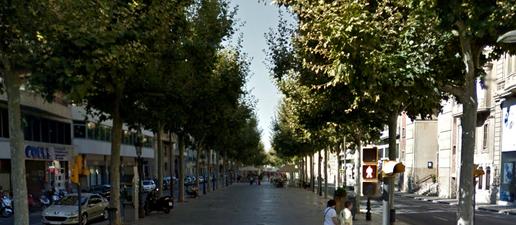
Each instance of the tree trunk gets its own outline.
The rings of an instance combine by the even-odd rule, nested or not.
[[[170,165],[169,172],[171,177],[170,180],[170,186],[169,188],[170,192],[170,196],[174,197],[174,190],[175,182],[174,177],[177,177],[175,173],[175,154],[174,143],[172,140],[172,134],[169,130],[168,135],[169,133],[170,147],[169,145],[170,153],[169,159],[170,161]]]
[[[328,192],[328,149],[329,147],[324,149],[324,197],[327,198]]]
[[[391,223],[387,221],[392,221],[392,218],[389,217],[392,215],[391,211],[394,210],[394,177],[384,177],[384,188],[384,192],[387,191],[388,195],[388,199],[383,199],[384,209],[384,224]],[[396,143],[397,131],[397,127],[398,111],[394,110],[389,116],[389,122],[388,126],[389,130],[389,140],[388,138],[389,146],[389,153],[388,151],[389,160],[396,160],[396,155],[397,147]]]
[[[318,192],[319,196],[322,196],[322,173],[321,168],[322,160],[321,151],[323,150],[319,150],[318,153],[318,178],[317,176]]]
[[[343,145],[342,146],[342,150],[344,155],[343,156],[344,160],[343,173],[343,177],[342,183],[344,184],[342,185],[345,189],[347,186],[347,151],[346,138],[344,137]],[[339,168],[342,167],[342,163],[340,159],[339,160]],[[340,173],[339,176],[340,178]]]
[[[184,180],[185,178],[185,164],[184,160],[185,146],[185,139],[184,141],[185,135],[182,133],[178,133],[178,138],[179,158],[178,162],[179,166],[178,189],[178,202],[184,202],[185,196],[184,188],[185,188]]]
[[[314,154],[311,154],[310,157],[310,180],[312,192],[315,192],[315,173],[314,162],[313,157],[314,159]]]
[[[357,133],[357,145],[355,153],[355,168],[354,166],[355,174],[355,179],[356,183],[355,184],[356,202],[356,206],[354,206],[358,214],[360,211],[360,197],[362,193],[362,189],[361,176],[361,157],[362,151],[361,134],[359,130]]]
[[[202,148],[200,144],[198,144],[196,150],[196,163],[195,180],[195,186],[199,189],[197,190],[201,190],[200,188],[200,184],[199,177],[201,173],[200,172],[201,168],[200,167],[200,159]]]
[[[164,156],[163,147],[162,134],[163,130],[162,126],[160,122],[158,122],[157,141],[157,155],[158,157],[157,162],[158,166],[157,170],[158,178],[158,192],[159,196],[162,196],[163,192],[163,188],[164,168]]]
[[[120,155],[122,136],[122,128],[123,122],[120,113],[120,106],[122,91],[119,86],[116,95],[115,100],[113,103],[113,110],[112,115],[113,125],[112,132],[111,155],[110,171],[111,181],[111,187],[112,189],[111,194],[110,207],[117,209],[112,216],[111,225],[122,225],[121,217],[121,213],[120,188]]]
[[[217,176],[216,184],[216,188],[218,189],[221,188],[221,183],[223,182],[221,177],[220,168],[220,154],[217,154],[216,152],[216,161],[215,165],[216,165],[215,171]]]
[[[206,150],[206,171],[207,175],[205,179],[206,187],[207,190],[205,191],[210,192],[211,190],[211,178],[210,180],[211,174],[211,151],[207,149]]]
[[[459,199],[457,217],[457,225],[470,225],[474,224],[474,204],[473,200],[474,196],[474,188],[473,166],[475,142],[475,133],[477,118],[477,108],[478,104],[477,100],[475,68],[480,65],[475,65],[475,57],[478,57],[481,48],[473,48],[470,39],[465,36],[467,31],[462,24],[459,24],[459,34],[463,61],[466,71],[465,82],[463,86],[464,90],[463,96],[460,99],[463,106],[463,113],[461,119],[462,134],[461,151],[461,158],[459,188]]]
[[[17,201],[13,201],[16,211],[14,214],[14,225],[24,225],[29,224],[29,218],[27,198],[26,170],[25,166],[24,143],[24,135],[22,130],[20,102],[20,89],[21,81],[19,76],[10,69],[11,64],[4,59],[2,63],[5,69],[1,72],[4,73],[6,93],[7,91],[9,130],[9,136],[11,159],[11,176],[14,198]]]
[[[227,177],[228,179],[227,172],[227,155],[226,151],[224,151],[223,156],[222,170],[223,172],[223,187],[226,187],[227,185]]]
[[[299,183],[301,188],[305,188],[303,187],[304,179],[304,157],[300,159],[299,164]]]

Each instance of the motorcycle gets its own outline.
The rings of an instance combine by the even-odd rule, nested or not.
[[[41,209],[44,209],[50,206],[51,204],[50,198],[45,194],[44,194],[42,195],[41,195],[39,199],[41,207],[43,208]]]
[[[3,195],[0,200],[0,216],[7,218],[13,215],[13,211],[12,200],[8,195]]]
[[[159,197],[158,194],[158,189],[155,189],[149,193],[148,194],[146,198],[145,204],[144,206],[145,214],[148,215],[153,211],[163,211],[163,212],[168,214],[174,206],[174,202],[172,197],[171,196],[167,196]]]

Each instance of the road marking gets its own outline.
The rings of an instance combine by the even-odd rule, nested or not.
[[[440,220],[447,221],[448,221],[448,219],[437,216],[433,216],[436,218]]]

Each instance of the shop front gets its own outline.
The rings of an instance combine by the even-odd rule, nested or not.
[[[515,202],[516,194],[516,174],[515,176],[516,167],[516,101],[515,97],[510,99],[506,100],[502,103],[502,150],[502,154],[500,185],[500,200],[502,203],[506,203],[510,204]]]
[[[32,194],[36,197],[40,196],[43,192],[51,189],[56,190],[70,191],[69,176],[70,161],[72,158],[72,148],[68,146],[46,145],[38,144],[27,144],[24,149],[26,160],[26,174],[28,193]]]

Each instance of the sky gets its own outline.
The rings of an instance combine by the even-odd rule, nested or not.
[[[281,94],[276,87],[264,62],[266,55],[264,51],[267,47],[264,33],[268,33],[270,28],[276,29],[279,18],[278,7],[275,5],[271,5],[270,0],[265,3],[254,0],[231,0],[232,6],[238,6],[238,10],[236,16],[240,25],[238,32],[242,33],[243,37],[243,51],[247,53],[251,60],[250,70],[251,76],[247,84],[248,88],[257,101],[256,110],[259,122],[259,127],[262,131],[262,141],[266,150],[270,149],[271,124],[278,104],[281,98]]]

